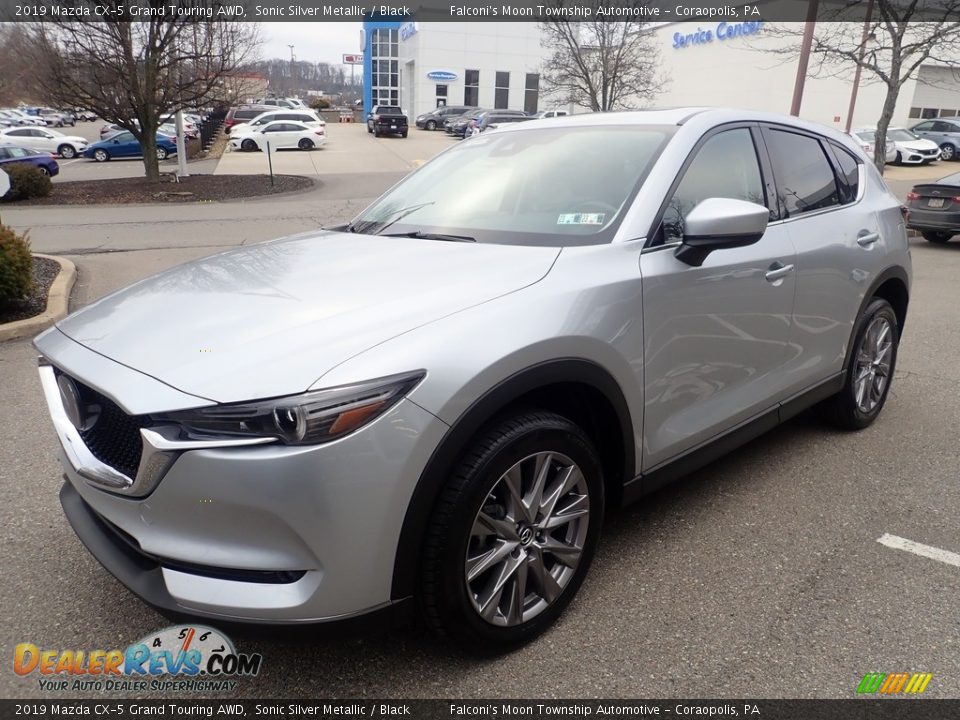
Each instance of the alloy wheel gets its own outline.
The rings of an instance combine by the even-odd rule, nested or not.
[[[952,160],[955,156],[956,152],[954,146],[946,144],[941,147],[941,159],[945,161]]]
[[[890,379],[891,361],[893,350],[893,329],[888,318],[878,314],[870,323],[858,349],[854,379],[854,396],[858,409],[865,414],[871,412],[882,399]]]
[[[482,619],[496,626],[511,627],[527,622],[548,608],[562,593],[574,576],[586,542],[590,516],[590,500],[587,482],[580,468],[568,456],[554,452],[539,452],[517,462],[497,480],[483,502],[474,520],[465,558],[464,575],[470,601]]]

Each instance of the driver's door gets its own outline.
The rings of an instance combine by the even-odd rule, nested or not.
[[[759,131],[749,126],[722,128],[705,137],[691,155],[670,193],[656,237],[641,255],[644,334],[644,440],[642,464],[644,474],[776,406],[787,383],[780,371],[790,356],[789,342],[795,289],[795,252],[787,229],[777,219],[771,174],[762,172]],[[771,222],[762,238],[753,245],[712,251],[700,267],[691,267],[675,257],[686,215],[701,201],[711,197],[733,198],[771,207]]]

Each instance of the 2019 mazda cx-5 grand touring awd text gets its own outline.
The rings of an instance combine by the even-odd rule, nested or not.
[[[833,424],[855,431],[873,423],[887,399],[908,303],[911,261],[899,203],[851,138],[820,125],[761,112],[691,109],[586,115],[515,124],[452,147],[406,178],[346,225],[234,250],[174,268],[94,302],[36,338],[42,383],[61,447],[63,508],[76,533],[105,567],[150,604],[173,613],[261,623],[324,622],[417,607],[431,625],[468,647],[497,650],[530,640],[556,620],[585,579],[608,508],[637,498],[812,405]]]

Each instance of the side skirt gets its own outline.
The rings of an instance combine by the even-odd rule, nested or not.
[[[622,505],[627,505],[705,466],[772,429],[810,407],[841,391],[844,385],[845,372],[840,372],[829,379],[784,401],[767,411],[696,447],[677,457],[652,468],[624,484]]]

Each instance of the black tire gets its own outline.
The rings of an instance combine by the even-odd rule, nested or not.
[[[372,131],[375,138],[379,138],[380,137],[380,133],[378,129],[379,128],[374,127],[373,131]]]
[[[848,365],[845,375],[844,387],[840,392],[817,405],[815,409],[822,420],[843,430],[860,430],[872,424],[881,411],[888,396],[895,371],[900,332],[897,316],[889,302],[882,298],[874,297],[868,304],[857,324],[857,328],[849,353]],[[860,367],[858,360],[865,336],[876,318],[884,319],[889,325],[892,335],[892,342],[889,352],[889,366],[884,387],[876,405],[866,412],[858,404],[856,394],[856,380]]]
[[[49,177],[50,175],[50,171],[46,166],[40,165],[37,168],[41,175],[47,176]]]
[[[77,154],[76,150],[71,144],[63,143],[58,149],[58,153],[62,159],[70,159],[75,158]]]
[[[401,133],[401,137],[403,138],[407,138],[408,136],[408,131],[404,131]]]
[[[313,142],[309,139],[303,137],[298,144],[299,149],[304,150],[311,150],[315,147]]]
[[[921,236],[930,243],[939,244],[947,243],[952,237],[954,233],[938,231],[924,231]]]
[[[426,130],[432,131],[436,130],[437,126],[437,125],[436,121],[432,120],[428,120],[426,124]]]
[[[109,160],[110,156],[108,152],[105,149],[99,148],[93,152],[93,159],[98,162],[105,162]]]
[[[367,126],[367,130],[368,134],[373,133],[373,131],[372,127],[368,124]]]
[[[903,164],[901,152],[897,151],[895,159],[893,164],[897,165],[901,165]]]
[[[241,149],[245,151],[250,152],[254,151],[258,149],[256,142],[250,139],[246,139],[241,142]]]
[[[957,148],[953,145],[949,143],[944,143],[941,147],[941,159],[945,161],[951,161],[957,159]]]
[[[531,641],[551,626],[575,595],[587,572],[599,538],[604,508],[604,487],[600,460],[590,440],[578,426],[561,416],[546,411],[530,410],[504,416],[490,423],[462,456],[435,505],[424,545],[421,579],[422,610],[430,625],[468,650],[480,653],[502,652]],[[549,602],[537,595],[537,582],[533,581],[523,598],[547,603],[527,621],[508,626],[498,625],[481,617],[468,584],[465,573],[472,532],[479,512],[493,502],[493,490],[499,486],[504,473],[525,458],[540,452],[552,452],[565,456],[579,467],[588,499],[587,527],[578,561],[561,586],[558,595]],[[550,571],[567,572],[551,555],[532,546],[565,529],[544,530],[526,526],[526,544],[512,551],[510,557],[528,559],[525,570],[539,558],[549,558]],[[504,505],[501,518],[513,523]],[[504,601],[498,598],[496,608]],[[571,521],[566,527],[574,529]]]

